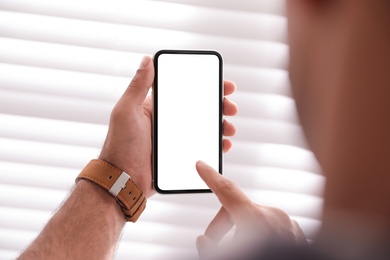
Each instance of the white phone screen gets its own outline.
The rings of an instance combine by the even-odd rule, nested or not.
[[[210,191],[196,171],[195,164],[198,160],[204,161],[218,171],[222,172],[222,58],[218,53],[211,51],[161,51],[155,55],[155,63],[156,73],[154,91],[154,178],[156,190],[162,193],[191,192]]]

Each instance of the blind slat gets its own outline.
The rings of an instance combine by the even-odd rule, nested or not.
[[[143,54],[127,52],[76,46],[52,43],[35,41],[24,40],[1,37],[0,40],[1,49],[0,50],[0,62],[6,63],[26,65],[40,67],[91,73],[128,77],[134,75],[138,64],[142,60]],[[1,29],[0,24],[0,36],[2,36]]]
[[[29,164],[25,163],[4,161],[0,161],[0,183],[14,186],[18,185],[26,187],[34,187],[66,191],[70,189],[74,185],[74,181],[76,177],[79,173],[81,169],[75,168],[68,168],[62,167],[46,166],[38,164]],[[44,182],[41,180],[45,180]]]
[[[66,197],[68,191],[49,189],[35,188],[19,186],[8,185],[0,184],[0,202],[2,207],[17,207],[25,209],[32,209],[51,212],[55,210],[61,203]],[[14,194],[20,194],[20,196],[14,196]],[[50,194],[50,196],[47,195]]]
[[[148,259],[167,259],[165,260],[174,259],[197,259],[198,255],[194,246],[190,249],[184,248],[186,249],[176,246],[164,246],[157,243],[152,244],[148,243],[139,243],[124,241],[119,245],[115,258],[116,259],[141,259],[139,260]],[[190,245],[194,245],[194,239],[191,239]]]
[[[282,144],[300,147],[308,149],[308,147],[301,128],[295,124],[284,122],[286,121],[253,118],[249,118],[243,117],[237,118],[233,117],[227,119],[236,126],[237,132],[233,140],[248,141],[266,143],[271,143]]]
[[[286,42],[287,28],[286,18],[282,16],[244,12],[235,10],[219,9],[172,3],[162,2],[114,0],[110,1],[83,1],[71,0],[59,2],[47,0],[37,0],[33,2],[26,0],[15,1],[9,0],[2,2],[0,8],[9,11],[30,13],[76,19],[96,21],[120,24],[128,24],[140,26],[190,32],[214,35],[280,42]],[[250,23],[258,29],[257,33],[253,34],[253,27],[244,26]]]
[[[0,128],[0,136],[4,138],[25,140],[30,141],[59,144],[72,145],[96,148],[101,148],[102,144],[107,132],[108,128],[106,125],[96,124],[90,124],[86,123],[56,120],[40,118],[10,115],[0,114],[0,122],[8,122]]]
[[[286,96],[292,96],[291,93],[288,72],[284,70],[264,68],[244,66],[240,66],[228,64],[226,64],[224,68],[225,78],[228,79],[234,80],[238,87],[238,91],[256,92],[267,93]]]
[[[242,1],[230,0],[215,0],[211,1],[207,0],[157,0],[161,2],[166,2],[183,3],[189,5],[204,6],[221,9],[226,9],[239,10],[260,13],[267,13],[279,15],[283,15],[284,17],[285,11],[285,5],[284,0],[271,0],[273,1],[265,0],[245,0],[245,5]]]
[[[0,36],[4,37],[17,38],[36,41],[40,41],[73,45],[105,49],[148,53],[152,54],[163,48],[174,49],[192,48],[201,49],[215,49],[220,51],[223,55],[226,62],[242,64],[252,66],[287,69],[287,61],[288,49],[286,44],[240,39],[241,38],[222,37],[170,30],[141,27],[126,25],[115,25],[106,23],[44,16],[39,15],[23,14],[4,11],[0,11]]]
[[[247,195],[253,200],[262,205],[270,206],[275,207],[281,209],[290,215],[304,216],[305,217],[315,219],[321,219],[322,207],[323,199],[318,197],[303,195],[304,194],[287,193],[271,191],[259,190],[248,190]]]
[[[299,120],[296,112],[294,100],[292,98],[278,95],[257,93],[245,92],[241,91],[234,94],[230,99],[237,103],[239,110],[239,117],[247,117],[259,119],[264,119],[277,120],[298,125],[299,124]]]
[[[0,90],[0,109],[1,113],[25,116],[38,117],[62,120],[83,122],[97,124],[107,124],[109,121],[110,113],[115,103],[101,102],[92,100],[62,97],[58,96],[44,95],[40,95],[22,92]]]
[[[2,238],[8,238],[6,239],[2,239],[1,244],[1,248],[4,249],[8,251],[19,251],[18,254],[20,254],[20,251],[24,249],[37,235],[37,233],[32,231],[20,230],[10,229],[4,228],[0,228],[0,234]],[[17,255],[12,258],[12,259],[16,259]]]
[[[0,71],[8,71],[0,77],[0,89],[47,95],[55,95],[59,96],[81,98],[112,102],[116,102],[123,93],[131,79],[126,77],[112,76],[61,70],[3,63],[0,63]]]
[[[0,249],[0,259],[15,259],[19,256],[20,252],[15,250],[8,250]]]
[[[95,158],[99,155],[100,149],[98,148],[90,148],[81,146],[58,144],[46,143],[13,139],[0,138],[0,160],[5,161],[26,163],[47,165],[50,166],[67,167],[78,168],[80,169],[89,162],[91,158]]]
[[[307,150],[301,148],[290,146],[277,144],[255,143],[239,141],[234,141],[234,148],[229,153],[225,154],[225,160],[228,162],[242,165],[271,167],[301,170],[314,173],[321,174],[321,170],[318,164],[315,160],[313,153]]]
[[[300,194],[305,194],[322,198],[323,188],[325,180],[323,176],[309,172],[304,171],[273,167],[246,166],[241,164],[226,163],[224,175],[233,180],[240,186],[246,189],[253,189],[288,192]],[[239,178],[235,177],[239,174]]]

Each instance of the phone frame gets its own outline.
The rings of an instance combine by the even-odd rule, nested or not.
[[[195,193],[208,193],[213,192],[209,189],[195,189],[173,190],[163,190],[159,188],[158,183],[158,171],[157,167],[158,163],[158,154],[157,152],[158,138],[158,80],[159,66],[158,59],[160,55],[165,54],[182,55],[180,54],[193,55],[213,55],[217,57],[219,61],[219,96],[218,100],[219,114],[219,135],[218,139],[219,141],[218,145],[219,147],[218,151],[219,163],[218,171],[221,175],[223,171],[223,147],[222,149],[223,141],[223,73],[223,60],[222,56],[219,52],[212,50],[159,50],[154,56],[155,79],[154,80],[152,98],[153,96],[153,166],[153,184],[154,188],[158,193],[165,194]],[[195,161],[194,166],[195,168]]]

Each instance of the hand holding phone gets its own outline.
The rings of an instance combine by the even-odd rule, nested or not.
[[[174,50],[165,50],[157,52],[154,58],[155,76],[153,94],[154,103],[153,118],[154,127],[153,140],[153,152],[154,188],[161,193],[167,193],[210,192],[207,186],[201,179],[196,171],[195,164],[198,160],[204,161],[222,174],[222,114],[223,92],[223,63],[221,55],[214,51]]]

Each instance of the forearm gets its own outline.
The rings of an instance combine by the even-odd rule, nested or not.
[[[84,180],[80,180],[72,192],[70,196],[56,214],[52,218],[45,227],[41,233],[33,242],[22,254],[18,259],[111,259],[113,255],[125,223],[124,215],[114,197],[110,195],[107,191],[92,183]]]

